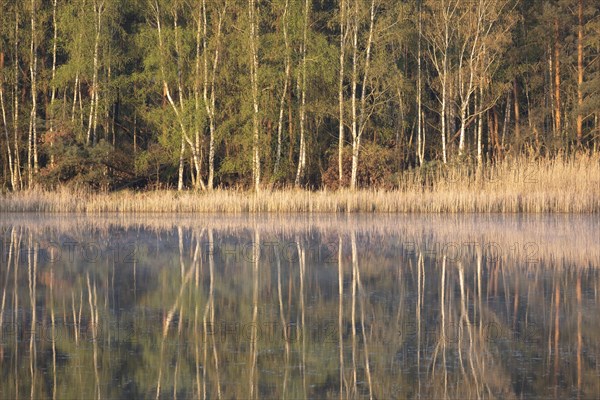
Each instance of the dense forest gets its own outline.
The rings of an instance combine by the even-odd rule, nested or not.
[[[216,187],[297,186],[311,188],[395,187],[402,171],[434,165],[467,164],[483,168],[507,157],[546,157],[597,150],[600,139],[600,3],[590,0],[357,0],[43,0],[0,0],[0,144],[2,191],[63,185],[110,190],[125,188],[166,188],[209,190]]]

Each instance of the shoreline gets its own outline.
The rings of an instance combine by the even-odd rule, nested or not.
[[[205,192],[168,190],[97,192],[60,187],[55,190],[34,189],[0,194],[0,212],[75,213],[95,214],[114,213],[176,213],[189,214],[224,213],[231,214],[254,213],[573,213],[577,214],[600,213],[600,155],[593,154],[567,158],[544,158],[536,160],[505,160],[497,164],[480,169],[461,166],[445,166],[434,169],[414,169],[399,176],[397,188],[389,190],[380,189],[340,190],[273,189],[265,188],[258,192],[235,189],[217,189]]]
[[[389,214],[400,213],[450,213],[503,214],[551,213],[600,214],[600,196],[590,194],[583,200],[580,194],[563,191],[500,192],[488,193],[471,190],[457,191],[431,191],[422,193],[412,192],[375,190],[345,191],[330,192],[326,191],[290,190],[264,191],[259,193],[221,190],[205,193],[168,191],[136,192],[132,191],[96,194],[71,192],[66,189],[55,192],[35,190],[0,196],[0,213],[99,214],[121,213],[132,214],[202,214],[220,213],[225,214],[285,214],[304,213],[308,214],[373,213]]]

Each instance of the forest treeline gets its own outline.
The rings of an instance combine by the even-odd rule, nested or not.
[[[106,189],[157,187],[208,189],[222,187],[298,186],[312,188],[395,187],[404,170],[430,166],[466,164],[483,168],[508,156],[545,157],[597,150],[600,139],[600,3],[590,0],[355,0],[25,0],[0,0],[0,142],[3,190],[20,190],[38,186],[70,185]]]

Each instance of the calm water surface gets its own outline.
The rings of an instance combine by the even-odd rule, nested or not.
[[[46,216],[1,214],[0,219],[0,398],[421,398],[600,398],[600,219],[596,216],[270,216],[125,216],[87,217],[72,215]]]

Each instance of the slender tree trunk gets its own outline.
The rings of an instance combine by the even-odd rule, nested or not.
[[[577,57],[578,61],[577,94],[577,103],[578,107],[577,118],[577,141],[580,146],[583,134],[583,116],[581,110],[583,99],[582,87],[584,75],[583,56],[583,0],[578,0],[578,32],[577,51],[578,55]]]
[[[209,121],[209,175],[207,181],[208,190],[212,190],[213,186],[214,172],[214,126],[212,113],[208,98],[208,57],[207,34],[207,22],[206,1],[202,0],[203,31],[203,55],[204,75],[203,96],[205,107]]]
[[[550,42],[547,49],[548,65],[548,78],[547,80],[548,90],[544,92],[546,93],[548,97],[546,105],[550,110],[552,126],[552,131],[553,137],[556,137],[558,133],[556,127],[556,114],[555,109],[554,86],[554,64],[553,60],[554,56]]]
[[[179,28],[178,19],[179,11],[177,8],[177,3],[175,3],[173,10],[173,30],[175,38],[175,52],[177,59],[177,91],[179,98],[179,104],[182,114],[184,109],[183,100],[183,89],[181,81],[182,68],[181,61],[181,52],[179,42]],[[179,150],[179,178],[177,182],[177,190],[179,191],[183,190],[183,176],[185,153],[185,138],[182,134],[181,139],[181,146]],[[195,163],[189,167],[192,168],[198,168],[197,162]],[[197,169],[195,173],[199,174]]]
[[[15,158],[16,174],[19,189],[23,189],[23,181],[21,173],[21,167],[19,145],[19,60],[18,56],[19,46],[19,15],[18,8],[15,7],[15,34],[14,49],[13,62],[14,74],[13,97],[14,102],[13,111],[13,123]]]
[[[493,128],[491,128],[492,143],[492,147],[495,161],[500,161],[502,158],[502,147],[500,142],[499,133],[499,119],[498,112],[494,106],[492,109],[492,122]]]
[[[352,64],[351,101],[351,105],[352,125],[351,129],[352,137],[352,165],[350,185],[351,185],[351,189],[354,189],[356,172],[354,168],[356,157],[356,165],[358,162],[357,141],[358,137],[357,120],[357,109],[356,100],[357,82],[358,78],[357,74],[358,54],[358,8],[358,2],[355,2],[354,21],[353,28],[352,48],[353,52],[352,57]]]
[[[255,192],[258,192],[260,188],[260,162],[259,119],[259,104],[258,81],[258,24],[257,20],[255,0],[249,0],[249,6],[248,11],[250,30],[250,55],[251,61],[250,70],[252,91],[253,109],[253,184]]]
[[[215,52],[213,62],[213,67],[211,79],[211,86],[210,107],[211,105],[210,122],[209,161],[209,175],[210,185],[209,190],[213,188],[214,173],[215,143],[215,96],[216,98],[215,89],[215,83],[220,53],[220,45],[222,22],[227,9],[227,2],[226,2],[219,17],[216,39]]]
[[[370,61],[371,45],[372,47],[374,25],[375,9],[375,0],[372,0],[370,7],[370,18],[369,31],[366,48],[365,60],[361,92],[359,121],[358,126],[358,132],[353,126],[353,137],[351,181],[351,190],[355,190],[357,185],[357,178],[358,162],[360,147],[361,137],[366,124],[366,91],[369,75]],[[358,18],[358,8],[355,23],[354,51],[356,54],[357,48],[357,36],[359,27]],[[356,84],[356,80],[353,76],[353,99],[355,98]],[[354,62],[353,69],[356,69],[356,64]]]
[[[176,115],[179,121],[182,131],[182,137],[184,141],[182,145],[182,151],[184,151],[185,143],[187,143],[191,149],[193,164],[189,167],[195,170],[196,177],[194,180],[194,188],[198,188],[199,185],[203,191],[205,190],[205,186],[201,178],[201,149],[198,142],[198,136],[196,136],[195,141],[192,141],[187,133],[187,130],[182,117],[185,111],[184,100],[184,91],[182,75],[184,70],[179,31],[178,16],[179,11],[176,7],[173,11],[174,21],[174,33],[175,49],[177,61],[177,87],[179,106],[179,111]],[[169,101],[171,104],[173,109],[177,111],[177,106],[170,95],[170,92],[167,92]],[[179,168],[182,168],[181,163]]]
[[[468,86],[463,90],[461,83],[461,92],[460,123],[459,150],[459,154],[460,156],[464,155],[466,143],[466,130],[469,123],[469,110],[471,102],[471,98],[476,89],[473,83],[474,75],[473,68],[472,64],[469,68],[470,70],[470,76]]]
[[[288,98],[287,102],[288,106],[288,120],[287,124],[288,124],[289,137],[288,160],[288,165],[293,165],[294,143],[295,145],[294,130],[294,123],[292,103],[292,90],[288,90]],[[290,84],[291,86],[291,79]]]
[[[133,145],[134,157],[136,157],[137,153],[137,112],[138,111],[134,112],[133,123]]]
[[[108,141],[110,136],[113,149],[115,147],[116,139],[114,128],[114,125],[111,120],[111,113],[114,117],[114,105],[116,102],[111,103],[110,105],[111,99],[108,95],[104,97],[104,138]],[[107,52],[106,71],[106,76],[105,87],[110,87],[110,84],[112,76],[112,68],[111,63],[112,59],[111,54],[111,47],[109,43]],[[116,90],[116,95],[118,100],[118,90]]]
[[[598,114],[600,114],[600,113],[596,113],[595,115],[594,113],[594,129],[597,133],[599,129],[600,131],[600,124],[598,124]],[[594,152],[598,151],[598,146],[600,143],[600,135],[596,135],[596,140],[594,140]]]
[[[302,59],[301,93],[300,116],[300,140],[299,157],[295,182],[295,187],[299,187],[303,178],[306,164],[306,149],[305,126],[306,102],[306,56],[307,52],[306,48],[308,43],[308,24],[310,9],[310,0],[305,0],[305,6],[303,30]]]
[[[450,47],[454,30],[453,25],[457,23],[454,20],[454,15],[459,4],[458,0],[448,2],[444,1],[431,2],[436,5],[431,9],[433,13],[426,21],[429,21],[424,37],[426,38],[429,45],[429,57],[436,72],[440,87],[441,93],[437,97],[440,104],[440,127],[442,158],[444,164],[446,164],[448,159],[447,142],[448,132],[448,125],[447,121],[448,115],[449,98],[451,98],[449,85],[451,81],[449,77],[449,59]]]
[[[441,129],[442,149],[442,153],[443,163],[446,164],[447,162],[447,157],[446,134],[446,119],[447,87],[447,57],[448,56],[444,55],[443,67],[444,71],[444,77],[442,80],[442,93],[440,117],[441,117]]]
[[[338,149],[338,178],[341,185],[343,178],[343,158],[344,136],[344,74],[345,56],[346,26],[346,4],[345,0],[340,0],[340,56],[338,96],[339,106],[339,126]]]
[[[518,86],[517,79],[516,76],[513,82],[514,107],[515,127],[515,138],[517,142],[517,145],[519,145],[520,139],[520,109],[518,95]]]
[[[443,22],[445,26],[444,43],[444,49],[442,63],[442,88],[441,111],[441,125],[442,147],[442,153],[443,163],[447,164],[447,126],[446,128],[447,123],[446,119],[447,115],[448,81],[448,57],[450,36],[449,27],[450,21],[447,20]]]
[[[477,159],[478,167],[482,165],[483,158],[482,151],[483,122],[483,86],[481,85],[479,86],[478,111],[478,115],[477,138]]]
[[[183,136],[182,135],[181,142],[179,156],[178,178],[178,184],[177,189],[178,191],[182,191],[184,186],[183,178],[184,172],[184,164],[185,144],[185,140]]]
[[[207,34],[207,23],[206,0],[202,0],[203,18],[203,24],[204,34],[203,38],[204,56],[204,89],[203,93],[205,106],[209,121],[209,133],[208,180],[207,185],[209,190],[213,190],[214,172],[215,140],[215,82],[216,72],[219,60],[219,50],[222,22],[227,6],[227,2],[219,15],[217,24],[216,41],[212,66],[212,70],[210,82],[210,95],[208,95],[208,57]]]
[[[32,99],[31,121],[30,122],[31,126],[30,141],[28,147],[32,153],[28,158],[31,157],[33,163],[29,162],[28,167],[30,168],[28,185],[31,189],[32,185],[32,174],[37,175],[39,169],[37,145],[37,125],[36,121],[37,117],[37,54],[36,31],[36,11],[37,5],[35,0],[31,0],[31,35],[30,58],[31,95]],[[34,169],[31,171],[31,166]]]
[[[176,67],[177,77],[177,91],[180,111],[180,115],[184,113],[184,94],[182,80],[183,67],[182,60],[182,56],[180,46],[180,40],[178,18],[179,10],[176,2],[172,11],[173,15],[174,42],[177,68]],[[186,135],[182,135],[182,140],[180,152],[179,167],[179,174],[178,189],[180,192],[183,188],[183,164],[186,139]],[[192,151],[193,164],[190,164],[190,168],[196,171],[196,176],[199,177],[201,173],[200,170],[200,164],[197,160],[197,154],[194,142],[188,138],[190,147]],[[185,129],[184,124],[180,117],[179,117],[183,132]],[[178,106],[173,102],[172,106],[175,110]],[[194,183],[197,185],[200,179],[196,179]]]
[[[466,131],[467,119],[467,110],[469,103],[465,103],[461,105],[460,116],[460,125],[459,148],[459,156],[462,156],[464,154],[465,142]]]
[[[94,62],[95,62],[94,73],[96,76],[95,80],[94,99],[94,117],[92,129],[92,142],[95,143],[98,141],[97,130],[98,113],[99,103],[99,97],[100,93],[99,86],[99,53],[98,55],[102,23],[102,15],[104,8],[104,0],[98,2],[96,6],[97,12],[97,27],[96,38]]]
[[[99,92],[98,83],[99,46],[100,42],[101,24],[102,15],[104,7],[104,1],[95,0],[93,6],[94,10],[95,34],[93,64],[92,91],[90,111],[88,122],[88,126],[86,144],[95,144],[97,139],[96,135],[97,123],[98,99]]]
[[[78,35],[78,40],[76,44],[76,53],[75,57],[76,65],[76,72],[73,90],[73,102],[71,120],[72,124],[74,121],[77,104],[79,104],[79,125],[77,130],[83,132],[84,126],[84,116],[82,99],[80,74],[81,75],[80,67],[82,63],[82,53],[81,49],[83,41],[83,33],[86,28],[81,22],[77,26],[79,34]],[[79,14],[82,19],[85,14],[86,10],[85,0],[83,1]],[[80,137],[78,133],[78,140]]]
[[[28,189],[32,189],[33,179],[33,148],[32,144],[33,140],[33,136],[34,114],[33,115],[34,108],[30,112],[29,126],[28,130],[27,149],[27,181]]]
[[[79,126],[82,130],[85,128],[84,123],[84,115],[83,102],[83,98],[81,88],[81,84],[82,82],[81,77],[78,81],[77,90],[78,90],[78,94],[79,114]]]
[[[290,79],[291,67],[290,45],[288,35],[288,22],[289,0],[286,0],[283,15],[282,21],[285,49],[285,70],[284,85],[280,99],[279,114],[277,130],[277,143],[276,158],[274,170],[274,175],[278,175],[281,160],[282,148],[283,122],[285,99]]]
[[[507,99],[505,112],[504,117],[504,122],[502,130],[501,145],[502,148],[505,148],[505,139],[508,129],[509,124],[510,126],[511,115],[510,117],[511,111],[511,103],[512,97],[510,91],[507,95]]]
[[[194,167],[199,170],[201,163],[197,149],[187,133],[186,125],[184,123],[182,114],[183,108],[183,97],[180,81],[178,78],[179,99],[181,111],[175,102],[172,95],[166,78],[164,62],[164,58],[160,57],[159,63],[164,95],[167,99],[174,113],[181,130],[183,140],[190,146],[194,162]],[[155,17],[160,55],[164,54],[164,46],[162,32],[160,13],[160,8],[157,0],[154,1],[153,10]],[[202,190],[206,189],[201,179],[197,179],[197,183],[199,181]]]
[[[50,146],[52,149],[54,142],[55,129],[54,112],[54,105],[56,94],[56,86],[55,82],[56,70],[57,41],[57,36],[58,32],[56,15],[57,7],[57,0],[53,0],[52,18],[53,30],[52,65],[51,86],[50,115]],[[53,168],[55,160],[54,154],[51,153],[50,158],[50,164]]]
[[[7,152],[11,185],[12,190],[15,191],[17,190],[17,184],[16,180],[15,167],[13,163],[7,121],[4,101],[3,80],[3,76],[1,76],[0,81],[0,104],[1,108],[3,125],[4,129],[7,147]],[[0,55],[0,71],[4,70],[4,54],[3,51]]]
[[[73,89],[73,101],[71,115],[71,123],[73,123],[75,118],[75,113],[77,102],[78,89],[79,77],[79,71],[77,71],[75,77],[75,79]]]
[[[200,3],[198,10],[196,38],[196,48],[195,71],[194,98],[195,111],[194,136],[194,141],[195,151],[199,151],[200,145],[201,130],[200,121],[198,117],[200,114],[200,87],[202,79],[201,78],[201,44],[203,41],[202,32],[203,34],[204,14],[205,12],[204,7],[204,3]],[[200,178],[197,174],[195,181],[195,185],[199,185]],[[199,170],[195,172],[199,174]]]
[[[424,139],[422,123],[422,56],[421,51],[422,29],[422,24],[421,3],[419,3],[418,18],[418,26],[417,61],[418,70],[417,71],[417,156],[419,161],[419,165],[422,166],[424,162]]]
[[[555,87],[555,115],[556,133],[561,134],[562,125],[561,124],[561,89],[560,66],[560,54],[559,31],[559,25],[558,16],[554,20],[554,65],[555,69],[554,73]]]

